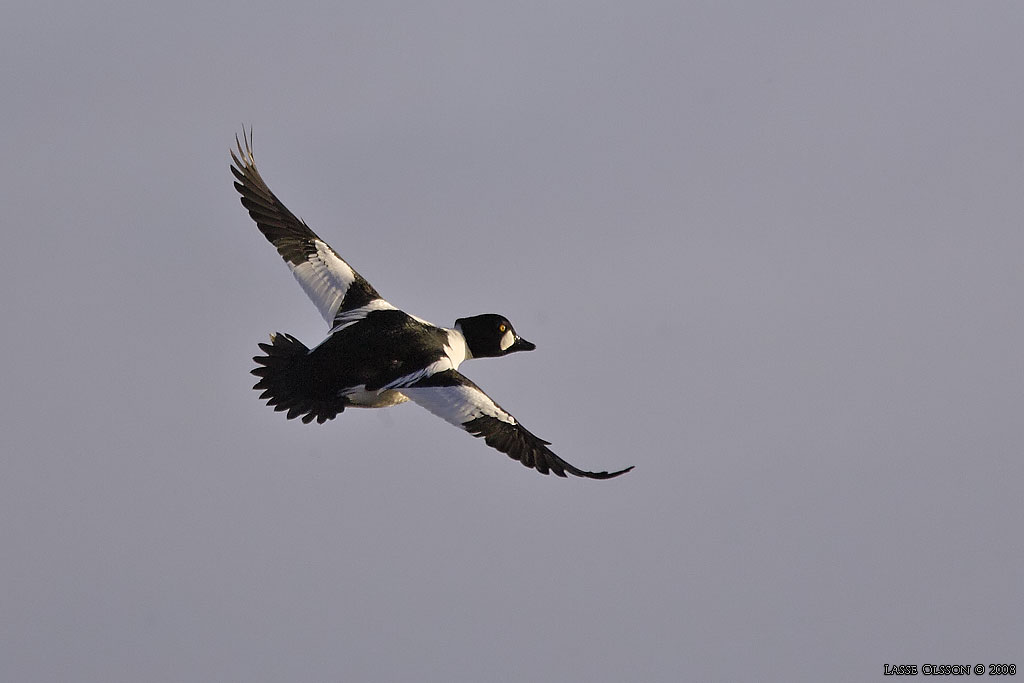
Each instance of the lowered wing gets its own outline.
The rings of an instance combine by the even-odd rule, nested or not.
[[[446,370],[429,376],[400,389],[408,398],[437,416],[477,437],[484,438],[486,444],[542,474],[552,473],[565,478],[567,472],[575,476],[596,479],[607,479],[629,472],[633,467],[614,472],[590,472],[579,469],[559,457],[548,448],[549,443],[532,434],[474,383],[456,370]]]

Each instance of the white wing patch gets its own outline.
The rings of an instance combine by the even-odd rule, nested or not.
[[[336,333],[349,326],[366,318],[368,314],[374,311],[389,310],[398,310],[397,308],[385,300],[378,298],[363,306],[346,311],[331,319],[334,325],[330,331],[328,337],[332,334]]]
[[[328,323],[334,323],[334,317],[341,305],[347,291],[356,278],[352,268],[333,251],[329,245],[317,238],[312,242],[316,248],[316,254],[310,254],[306,262],[295,265],[289,263],[293,274],[307,295],[313,302]]]
[[[446,355],[438,360],[416,371],[401,377],[381,387],[379,392],[406,387],[424,378],[429,377],[437,373],[454,369],[451,361]]]
[[[474,384],[461,384],[453,386],[434,386],[403,388],[402,392],[411,400],[435,415],[456,426],[461,427],[466,423],[477,418],[485,416],[494,418],[512,425],[517,424],[515,418],[503,410],[488,396]]]

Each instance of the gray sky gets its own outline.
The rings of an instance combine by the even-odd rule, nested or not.
[[[0,679],[14,681],[480,681],[873,680],[890,663],[1013,663],[1023,667],[1024,365],[1024,90],[1024,6],[1017,3],[736,4],[716,3],[283,3],[171,4],[35,2],[9,8],[0,27],[0,149],[4,212],[0,515]],[[241,207],[230,182],[228,148],[243,123],[255,125],[255,156],[270,187],[395,304],[442,325],[475,312],[504,312],[539,350],[462,369],[570,462],[592,471],[636,464],[636,471],[608,483],[539,476],[414,406],[348,412],[323,427],[287,421],[258,402],[249,373],[257,343],[277,329],[316,344],[326,327]]]

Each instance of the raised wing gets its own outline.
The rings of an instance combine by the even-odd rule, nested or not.
[[[580,477],[596,479],[606,479],[618,476],[631,470],[632,466],[616,472],[591,472],[582,470],[561,459],[548,448],[549,443],[532,434],[511,415],[497,404],[474,383],[456,370],[446,370],[422,379],[399,390],[408,398],[437,416],[477,437],[483,437],[487,445],[544,474],[551,472],[564,478],[567,473]]]
[[[302,221],[289,211],[271,191],[256,168],[251,142],[251,132],[247,139],[243,132],[244,148],[236,136],[237,153],[230,151],[233,162],[231,170],[236,179],[234,186],[241,196],[241,202],[266,238],[275,246],[306,293],[332,328],[336,323],[336,318],[348,311],[363,307],[381,298],[375,289]]]

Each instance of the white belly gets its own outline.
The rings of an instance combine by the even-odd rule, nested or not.
[[[389,390],[379,393],[375,391],[356,391],[346,395],[353,407],[376,408],[381,408],[396,405],[408,401],[408,397],[396,390]]]

